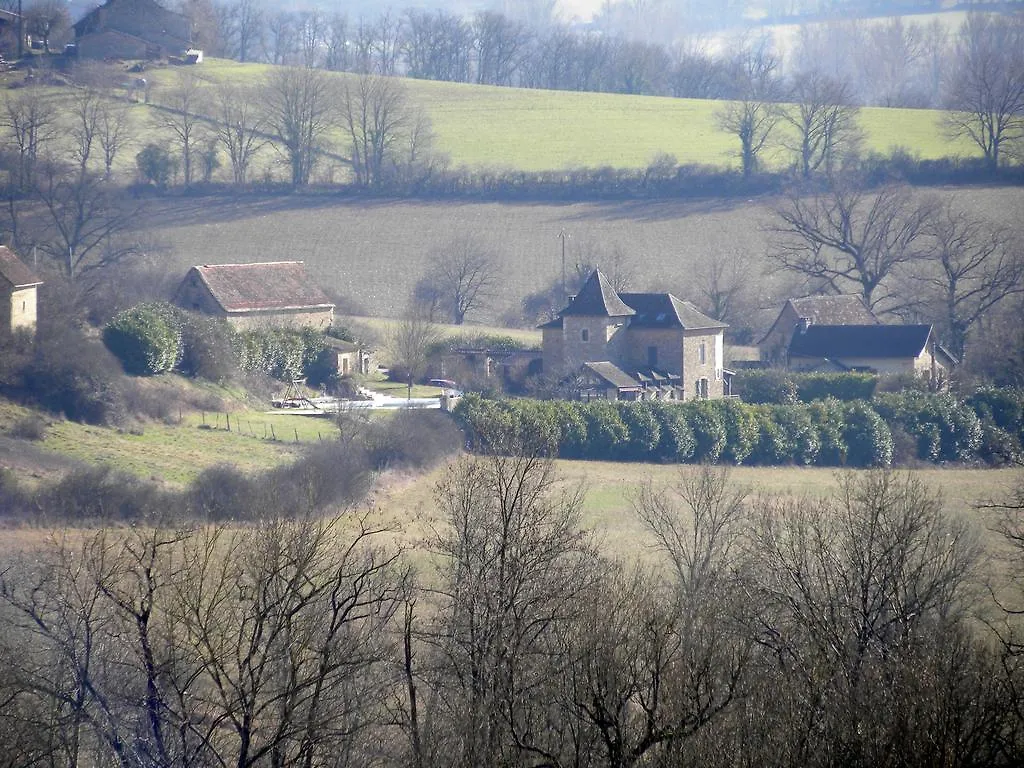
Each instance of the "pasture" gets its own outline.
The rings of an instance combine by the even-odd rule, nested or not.
[[[627,559],[651,557],[650,540],[642,522],[631,505],[631,496],[647,481],[655,487],[669,488],[677,482],[682,468],[678,465],[667,465],[557,460],[556,469],[564,487],[581,489],[584,495],[583,510],[584,526],[594,534],[608,554]],[[1019,475],[1019,470],[1001,469],[931,468],[909,471],[928,488],[939,495],[950,514],[966,516],[976,521],[982,534],[996,521],[995,513],[976,510],[976,504],[1005,496]],[[378,490],[374,503],[392,524],[401,529],[401,538],[414,545],[442,523],[433,500],[433,489],[446,470],[442,468],[421,477],[394,476]],[[798,497],[821,498],[833,492],[841,475],[836,470],[798,467],[730,467],[730,480],[750,491],[751,495],[776,494]]]
[[[435,150],[447,156],[454,167],[532,171],[547,171],[581,167],[644,168],[658,154],[671,154],[681,163],[738,168],[738,140],[718,127],[716,116],[722,102],[633,95],[537,90],[406,79],[404,83],[409,103],[424,112],[432,122]],[[865,134],[864,151],[884,153],[899,145],[926,159],[979,154],[969,142],[947,139],[940,124],[941,112],[926,110],[866,108],[862,111],[861,124]],[[190,72],[210,84],[260,85],[274,71],[270,65],[248,64],[212,59]],[[153,102],[162,103],[181,70],[163,69],[153,71]],[[791,162],[788,153],[776,147],[765,158],[769,167],[782,168]],[[334,132],[332,149],[342,155],[348,151],[341,133]],[[339,85],[356,76],[346,73],[328,74]],[[780,131],[779,143],[786,143],[787,131]]]

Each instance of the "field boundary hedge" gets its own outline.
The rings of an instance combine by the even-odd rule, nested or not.
[[[683,403],[492,399],[473,394],[464,397],[454,412],[473,450],[502,451],[530,448],[562,458],[646,462],[692,462],[833,467],[869,467],[911,462],[981,462],[994,465],[1021,459],[1024,422],[1024,392],[1016,390],[981,390],[962,401],[950,395],[913,392],[880,395],[875,401],[859,400],[844,402],[834,398],[784,405],[748,404],[735,399],[696,401]]]

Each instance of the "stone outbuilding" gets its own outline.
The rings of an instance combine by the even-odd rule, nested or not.
[[[34,334],[37,322],[37,306],[38,288],[44,282],[6,246],[0,246],[0,335],[10,336],[19,330]]]
[[[860,295],[817,295],[790,299],[786,301],[771,327],[758,344],[761,362],[767,365],[785,365],[790,343],[799,328],[814,325],[838,326],[843,325],[877,325],[881,322],[867,306]]]
[[[920,376],[937,385],[943,384],[958,361],[937,342],[931,325],[812,325],[799,328],[791,340],[788,352],[788,368],[795,371],[864,372],[886,375],[902,374]]]
[[[174,302],[182,308],[224,318],[237,329],[272,326],[297,328],[305,326],[325,331],[333,322],[335,305],[309,277],[302,261],[199,265],[191,268],[178,289]]]
[[[645,293],[617,292],[600,270],[594,270],[580,291],[556,319],[542,326],[544,374],[560,378],[577,377],[581,382],[581,396],[601,396],[616,399],[668,399],[719,398],[729,394],[729,372],[724,369],[724,331],[727,325],[700,312],[695,306],[668,293]]]
[[[98,59],[119,58],[127,59],[158,58],[180,54],[191,47],[191,22],[188,17],[165,8],[153,0],[110,0],[91,11],[74,24],[76,48],[78,57]]]

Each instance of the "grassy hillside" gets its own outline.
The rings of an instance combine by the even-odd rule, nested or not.
[[[718,129],[715,116],[721,102],[671,98],[508,88],[405,79],[410,101],[425,110],[433,122],[436,149],[448,155],[455,166],[510,168],[529,171],[554,170],[582,166],[632,168],[644,167],[657,153],[673,154],[679,162],[736,167],[736,139]],[[907,147],[925,158],[978,154],[968,142],[947,140],[938,122],[940,114],[932,110],[864,109],[861,122],[866,134],[865,150],[887,152],[895,146]],[[273,67],[209,59],[194,72],[212,82],[257,83],[264,81]],[[161,89],[172,87],[177,70],[154,71],[153,100],[161,101]],[[775,166],[788,164],[787,154],[777,150],[770,159]],[[339,82],[354,75],[332,73]],[[337,150],[344,153],[344,144],[337,135]]]

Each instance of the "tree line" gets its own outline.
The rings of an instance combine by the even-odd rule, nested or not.
[[[1019,596],[1020,524],[1002,526],[991,553],[1006,570],[986,579],[976,525],[944,511],[936,495],[910,477],[882,472],[843,476],[834,492],[821,499],[755,496],[715,468],[692,468],[671,487],[638,486],[630,502],[651,552],[641,563],[609,558],[581,523],[582,492],[559,482],[549,462],[527,450],[458,460],[435,485],[424,560],[394,544],[398,530],[376,515],[351,511],[327,517],[286,518],[287,504],[252,525],[165,525],[61,530],[8,562],[0,577],[0,704],[3,765],[236,766],[619,766],[698,764],[955,766],[1020,764],[1022,744]],[[1019,491],[998,503],[1008,514],[1020,508]]]
[[[373,17],[350,19],[342,12],[275,10],[256,0],[237,0],[233,2],[185,4],[206,49],[234,59],[437,80],[535,88],[657,95],[693,98],[736,99],[744,94],[744,51],[767,41],[750,35],[727,42],[723,51],[715,51],[698,36],[688,38],[664,22],[658,26],[673,42],[653,43],[622,25],[596,23],[593,31],[532,20],[529,15],[482,10],[469,17],[441,10],[386,10]],[[795,81],[812,73],[841,80],[847,100],[858,105],[946,108],[956,99],[964,55],[978,40],[980,21],[1009,31],[1019,27],[1017,16],[978,13],[953,34],[939,21],[923,24],[896,18],[875,22],[834,20],[800,27],[785,66],[786,92],[796,87]],[[1011,46],[995,48],[985,47],[1021,72]],[[657,14],[658,10],[635,4],[635,14]]]

